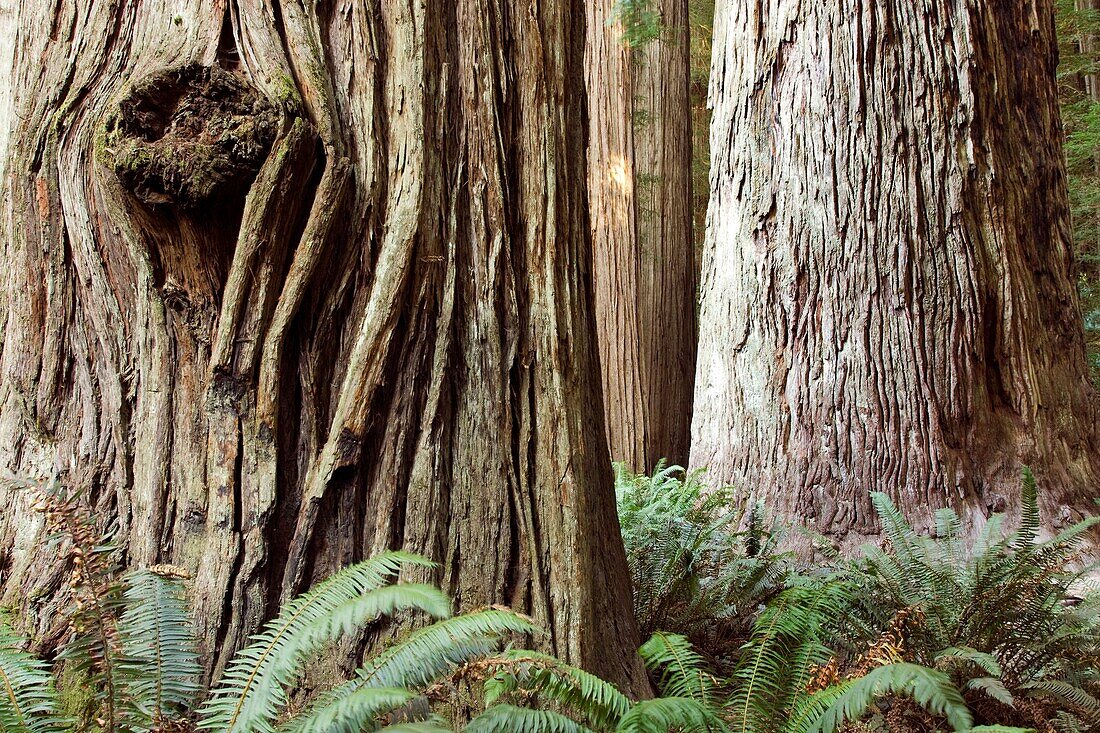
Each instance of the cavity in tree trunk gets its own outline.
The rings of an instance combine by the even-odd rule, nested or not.
[[[928,521],[933,508],[954,504],[973,525],[994,510],[1015,509],[1022,465],[1032,465],[1041,483],[1044,518],[1055,527],[1080,516],[1100,482],[1100,404],[1087,379],[1070,230],[1055,81],[1056,46],[1051,2],[989,3],[970,0],[798,3],[718,3],[711,95],[713,109],[711,201],[702,279],[700,340],[691,453],[692,465],[710,466],[712,477],[757,494],[783,513],[848,543],[876,531],[867,492],[881,489]]]
[[[589,176],[597,323],[609,448],[612,457],[639,471],[649,471],[661,457],[683,464],[687,458],[695,348],[695,272],[692,233],[690,72],[687,0],[658,0],[650,4],[630,0],[586,0],[589,13],[586,71],[590,115]]]
[[[639,691],[645,689],[604,448],[592,298],[584,149],[583,8],[578,0],[343,3],[71,0],[25,4],[1,18],[15,48],[13,75],[4,82],[16,113],[5,166],[0,462],[11,472],[43,473],[59,458],[65,481],[83,488],[103,520],[115,519],[128,563],[170,562],[193,569],[197,621],[211,665],[220,666],[280,601],[341,566],[391,547],[423,553],[441,562],[432,577],[464,608],[505,602],[549,628],[549,649]],[[26,603],[32,621],[49,623],[64,570],[38,549],[38,525],[19,496],[1,495],[0,548],[5,598],[44,588]]]

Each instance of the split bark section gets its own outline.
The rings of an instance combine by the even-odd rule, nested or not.
[[[603,442],[584,179],[583,8],[570,0],[525,5],[502,1],[348,3],[322,9],[307,1],[62,2],[25,4],[15,19],[16,58],[9,87],[20,118],[5,165],[3,347],[0,380],[0,459],[9,471],[43,474],[59,460],[65,481],[82,488],[106,522],[115,520],[130,563],[172,562],[195,570],[196,616],[211,667],[220,666],[280,601],[342,565],[391,547],[427,554],[441,563],[431,575],[464,609],[502,602],[529,613],[549,630],[548,649],[642,693],[649,686],[634,653],[637,641]],[[6,494],[0,525],[0,562],[5,597],[26,596],[29,619],[48,626],[64,571],[38,552],[38,524],[20,497]]]

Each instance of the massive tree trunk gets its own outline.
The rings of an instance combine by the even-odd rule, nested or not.
[[[645,472],[663,457],[680,464],[687,461],[695,348],[695,273],[692,231],[690,70],[687,0],[658,0],[645,9],[620,0],[586,0],[589,11],[586,75],[590,112],[589,189],[592,217],[597,322],[609,447],[612,458]]]
[[[465,608],[506,602],[548,627],[550,650],[638,690],[647,686],[632,647],[637,641],[603,441],[584,180],[583,7],[573,0],[319,3],[302,0],[60,0],[24,3],[14,16],[14,125],[5,172],[0,460],[9,471],[41,473],[59,459],[65,481],[83,488],[103,519],[115,518],[128,563],[172,562],[195,571],[196,616],[210,662],[221,665],[277,603],[338,567],[390,547],[423,553],[441,562],[433,577]],[[62,577],[51,556],[34,552],[37,526],[23,499],[0,495],[0,565],[7,599]],[[54,606],[49,593],[29,596],[30,617],[46,624]]]
[[[992,510],[1015,507],[1022,464],[1033,466],[1041,482],[1044,517],[1055,526],[1079,516],[1100,483],[1100,402],[1087,380],[1070,230],[1055,81],[1056,45],[1051,2],[988,3],[976,0],[798,3],[769,0],[762,3],[723,2],[718,5],[712,85],[712,190],[702,288],[701,333],[691,457],[693,465],[710,466],[713,476],[758,493],[779,510],[847,543],[876,532],[867,492],[882,489],[929,520],[932,508],[955,505],[974,526]]]

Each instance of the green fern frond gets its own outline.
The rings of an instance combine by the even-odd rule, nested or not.
[[[496,667],[497,671],[485,684],[485,704],[490,707],[505,695],[519,691],[540,695],[540,701],[548,700],[553,701],[576,713],[594,727],[602,729],[616,724],[630,709],[632,702],[613,685],[592,674],[562,662],[554,657],[529,650],[510,650],[488,661],[490,667]]]
[[[1089,733],[1087,724],[1075,715],[1066,711],[1058,711],[1051,722],[1053,729],[1058,733]]]
[[[213,694],[200,711],[200,728],[216,730],[220,733],[270,733],[274,731],[273,721],[287,702],[286,688],[295,680],[308,656],[318,651],[318,645],[329,641],[317,628],[342,629],[340,624],[324,627],[331,615],[347,613],[345,605],[381,587],[405,565],[429,567],[434,564],[419,556],[401,552],[389,552],[349,567],[333,575],[309,591],[286,604],[276,618],[267,624],[251,645],[238,652],[226,670]],[[409,597],[410,606],[419,600]]]
[[[950,647],[933,655],[938,667],[949,667],[960,664],[971,664],[981,669],[994,677],[1000,677],[1002,673],[1001,665],[993,654],[977,650],[966,646],[960,647]]]
[[[935,514],[936,524],[936,540],[944,547],[953,567],[960,567],[965,561],[964,533],[961,520],[956,512],[948,508],[938,510]]]
[[[909,562],[918,556],[922,538],[912,528],[908,521],[887,494],[880,492],[871,492],[872,503],[881,522],[884,534],[890,542],[892,551],[904,562]]]
[[[781,723],[807,695],[806,688],[815,665],[824,664],[833,654],[824,642],[834,621],[845,617],[853,599],[851,587],[837,578],[808,579],[797,579],[766,608],[754,625],[751,638],[743,647],[741,659],[733,675],[734,693],[729,705],[735,730],[744,733],[780,730]]]
[[[350,683],[368,686],[417,687],[430,683],[442,674],[471,659],[487,654],[500,639],[509,635],[536,635],[543,631],[527,618],[509,611],[494,609],[487,609],[450,618],[410,632],[399,643],[384,650],[366,662],[357,672],[357,678]]]
[[[832,733],[846,722],[857,720],[863,716],[875,700],[886,694],[903,695],[912,699],[933,714],[945,717],[954,731],[963,731],[972,728],[972,717],[961,695],[944,673],[923,666],[906,663],[896,663],[876,668],[863,677],[841,684],[842,693],[832,699],[822,715],[810,729],[824,733]]]
[[[783,733],[818,733],[822,719],[834,706],[837,700],[844,695],[851,685],[851,681],[846,681],[811,694],[804,695],[795,700],[790,711],[781,721],[777,721],[768,728],[760,727],[749,728],[754,731],[774,730]]]
[[[344,700],[357,696],[362,689],[412,689],[422,687],[470,660],[490,654],[501,638],[512,634],[533,635],[542,631],[526,618],[512,612],[495,609],[489,609],[446,619],[408,633],[399,641],[369,659],[357,670],[354,678],[322,694],[300,715],[304,721],[327,710],[337,710],[347,704]]]
[[[935,613],[944,607],[940,604],[928,604],[929,600],[936,597],[958,597],[960,590],[957,564],[952,557],[954,553],[953,542],[939,543],[914,531],[904,516],[884,493],[873,492],[871,498],[890,545],[888,553],[872,548],[864,553],[884,581],[888,582],[888,588],[901,607],[925,606],[925,612]],[[949,619],[933,616],[931,623],[942,624],[950,623]]]
[[[673,697],[689,697],[704,703],[710,702],[717,683],[715,677],[704,670],[705,662],[685,636],[659,632],[652,635],[648,641],[639,649],[639,654],[648,670],[659,677],[659,688],[662,695]]]
[[[1090,693],[1068,682],[1056,679],[1046,679],[1023,684],[1019,687],[1032,696],[1043,696],[1075,709],[1074,712],[1082,713],[1092,721],[1100,722],[1100,701]]]
[[[668,733],[671,729],[691,733],[726,732],[728,728],[711,707],[691,698],[664,697],[637,702],[622,719],[615,729],[615,733]]]
[[[1038,507],[1038,490],[1035,478],[1029,467],[1023,467],[1022,472],[1020,507],[1021,516],[1020,521],[1020,527],[1017,533],[1017,547],[1024,547],[1034,544],[1038,536],[1040,525],[1040,515]]]
[[[122,646],[122,657],[117,671],[127,726],[135,730],[148,730],[158,722],[170,719],[188,710],[200,692],[200,669],[191,619],[187,607],[183,587],[177,582],[152,572],[144,570],[133,573],[127,578],[124,593],[125,610],[119,621],[118,628]]]
[[[499,704],[491,707],[472,719],[465,728],[465,733],[593,733],[590,729],[563,715],[553,711],[533,709],[506,704]]]
[[[378,726],[377,717],[405,705],[417,695],[406,688],[371,688],[361,687],[352,693],[323,705],[312,707],[305,713],[296,716],[279,728],[279,733],[360,733],[365,730],[375,730]]]
[[[431,585],[411,583],[401,583],[376,589],[342,603],[320,618],[303,628],[296,641],[304,648],[316,649],[344,635],[354,632],[375,619],[407,610],[421,611],[436,619],[451,616],[451,605],[448,596]]]
[[[1001,680],[994,677],[971,678],[966,684],[966,688],[971,690],[980,691],[984,693],[993,699],[1010,707],[1015,707],[1015,701],[1013,696]]]
[[[36,657],[22,650],[23,640],[12,629],[6,620],[0,615],[0,729],[6,733],[60,733],[68,728],[68,722],[60,715],[53,678],[47,665]]]
[[[1073,556],[1082,545],[1085,539],[1085,533],[1100,523],[1100,517],[1090,517],[1072,525],[1050,539],[1036,546],[1034,550],[1034,562],[1044,567],[1060,568]]]
[[[997,545],[1003,541],[1003,528],[1004,516],[998,512],[990,516],[980,531],[978,537],[974,543],[973,554],[979,557],[988,553]]]

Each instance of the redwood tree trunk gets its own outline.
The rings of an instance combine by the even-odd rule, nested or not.
[[[710,467],[712,477],[755,491],[780,510],[847,544],[876,531],[867,492],[883,490],[928,521],[934,508],[954,504],[973,526],[992,510],[1016,507],[1021,465],[1032,465],[1040,481],[1044,518],[1056,526],[1081,515],[1100,482],[1100,402],[1087,380],[1070,230],[1055,81],[1056,44],[1051,2],[989,3],[975,0],[797,3],[770,1],[718,3],[711,94],[712,187],[702,287],[701,332],[691,453],[692,464]]]
[[[652,3],[650,25],[656,37],[638,37],[641,18],[626,12],[619,0],[586,0],[589,13],[586,73],[590,114],[589,178],[597,323],[609,448],[613,460],[622,461],[637,471],[649,471],[661,457],[682,465],[687,459],[696,334],[694,245],[692,235],[691,130],[689,35],[686,0],[658,0]]]
[[[171,562],[194,570],[196,615],[210,662],[221,665],[280,601],[337,568],[390,547],[423,553],[441,562],[433,576],[463,609],[501,602],[529,613],[550,630],[549,649],[639,691],[645,688],[605,452],[594,333],[584,155],[583,10],[579,0],[319,3],[302,0],[62,0],[27,3],[3,21],[14,35],[13,104],[17,113],[5,169],[0,462],[11,471],[43,474],[59,459],[64,480],[84,488],[103,519],[116,519],[129,563]],[[38,525],[21,497],[0,495],[0,567],[8,600],[37,586],[55,589],[64,571],[36,547]],[[31,619],[45,626],[57,601],[48,592],[27,603]]]

